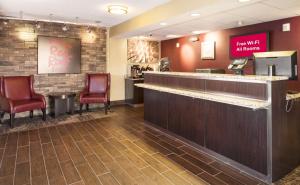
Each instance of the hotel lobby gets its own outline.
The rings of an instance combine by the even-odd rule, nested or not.
[[[97,0],[82,1],[52,0],[0,0],[0,185],[261,185],[265,184],[286,185],[300,185],[300,87],[298,62],[300,45],[299,35],[300,27],[300,0],[142,0]]]

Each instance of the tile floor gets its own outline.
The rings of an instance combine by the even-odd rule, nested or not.
[[[195,150],[179,140],[175,140],[164,134],[148,127],[143,124],[143,109],[139,108],[135,109],[126,107],[117,107],[113,110],[119,115],[100,119],[80,122],[71,124],[59,125],[27,131],[16,132],[3,135],[0,136],[0,157],[1,161],[0,174],[0,185],[101,185],[131,185],[135,184],[158,185],[174,185],[197,184],[201,185],[205,184],[222,185],[228,184],[233,185],[244,184],[251,185],[263,183],[240,172],[224,164],[205,154]]]

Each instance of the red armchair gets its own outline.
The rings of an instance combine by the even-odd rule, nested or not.
[[[31,76],[16,76],[4,77],[0,77],[0,107],[1,117],[3,117],[5,113],[10,113],[10,126],[13,127],[13,121],[16,113],[24,112],[26,111],[30,111],[30,117],[33,118],[33,110],[37,109],[41,109],[43,113],[43,120],[46,121],[46,102],[44,96],[39,94],[35,93],[33,86],[33,82],[34,78],[32,74]]]
[[[80,93],[80,115],[82,112],[82,108],[84,104],[86,104],[86,108],[88,111],[89,105],[89,104],[96,103],[103,103],[105,106],[105,114],[107,114],[107,110],[110,102],[110,74],[108,73],[100,73],[96,74],[87,74],[86,78],[86,82],[84,90]]]

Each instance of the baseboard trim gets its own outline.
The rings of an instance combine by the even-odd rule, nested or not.
[[[114,101],[111,101],[110,104],[111,107],[115,106],[119,106],[126,105],[125,100],[118,100]]]

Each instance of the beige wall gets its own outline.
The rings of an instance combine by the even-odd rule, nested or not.
[[[107,41],[107,49],[108,47],[107,56],[107,72],[111,73],[111,101],[125,100],[125,81],[124,79],[126,75],[127,65],[126,66],[127,60],[127,39],[108,38]],[[109,38],[109,33],[108,36]]]

